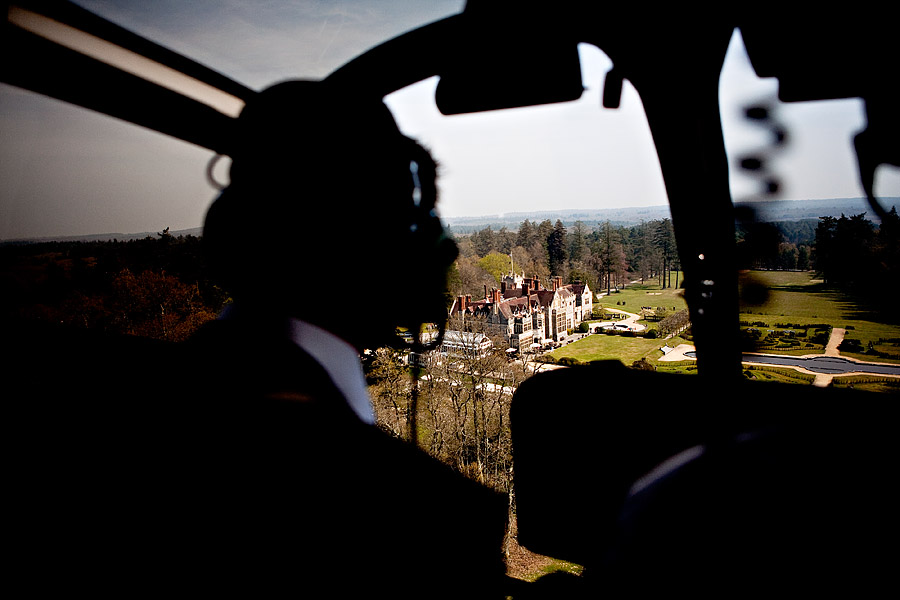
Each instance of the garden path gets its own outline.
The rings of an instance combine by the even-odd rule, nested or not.
[[[842,328],[832,328],[831,334],[824,351],[824,355],[829,356],[840,356],[839,347],[845,336],[846,330]],[[832,382],[834,375],[830,374],[817,373],[813,385],[819,387],[828,387]]]

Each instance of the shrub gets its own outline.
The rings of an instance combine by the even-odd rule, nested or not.
[[[810,341],[815,344],[824,346],[827,345],[828,340],[830,335],[828,331],[817,330],[814,335],[810,339]]]
[[[838,347],[840,351],[852,352],[856,352],[861,353],[864,349],[862,344],[859,340],[850,338],[845,338]]]
[[[558,364],[568,366],[574,366],[583,364],[581,361],[573,357],[561,357],[557,362]]]

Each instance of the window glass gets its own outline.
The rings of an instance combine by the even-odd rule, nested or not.
[[[668,217],[667,199],[655,151],[640,100],[634,89],[626,81],[621,107],[613,111],[601,108],[602,80],[612,61],[594,45],[579,45],[584,93],[576,102],[442,117],[434,103],[435,77],[390,94],[386,100],[404,132],[425,144],[440,163],[441,215],[460,224],[458,218],[509,215],[507,226],[516,228],[528,213],[547,212],[562,217],[574,209],[566,218],[570,222],[600,210],[642,207],[662,207]],[[482,218],[473,220],[473,224],[490,222]],[[604,215],[593,214],[594,221]]]
[[[208,184],[205,175],[211,152],[132,125],[6,85],[0,85],[0,240],[38,237],[151,232],[184,230],[199,227],[216,190]],[[138,3],[122,0],[78,0],[79,5],[134,32],[197,61],[255,90],[287,78],[321,78],[365,50],[408,30],[462,10],[463,0],[393,3],[373,3],[364,1],[236,3],[219,0],[196,2],[169,1]],[[224,160],[218,171],[225,173]]]
[[[777,99],[778,81],[755,77],[738,31],[732,41],[721,82],[723,128],[731,166],[732,193],[739,206],[737,232],[742,275],[741,330],[748,375],[754,378],[796,381],[885,391],[896,390],[896,381],[884,375],[900,375],[900,330],[883,290],[893,282],[898,270],[896,224],[883,224],[867,202],[859,178],[852,138],[866,127],[865,108],[860,98],[784,104]],[[900,208],[900,170],[882,167],[876,177],[876,193],[885,209]]]
[[[440,164],[440,214],[459,238],[462,254],[454,296],[469,293],[477,299],[511,270],[549,282],[550,275],[588,279],[597,298],[592,319],[605,309],[616,326],[633,333],[628,314],[659,324],[684,314],[684,300],[667,293],[681,285],[677,253],[670,247],[663,268],[638,256],[641,235],[651,236],[655,247],[671,233],[666,195],[650,133],[636,92],[626,80],[620,109],[601,109],[600,92],[610,60],[593,45],[579,46],[585,93],[577,102],[451,117],[441,116],[434,104],[435,77],[400,90],[385,99],[403,130],[431,150]],[[777,82],[754,77],[737,32],[734,37],[721,78],[722,117],[735,200],[754,209],[739,212],[738,245],[744,276],[741,319],[747,350],[795,355],[830,353],[855,360],[900,362],[900,332],[873,289],[896,275],[890,254],[897,248],[862,199],[851,136],[866,125],[860,99],[788,104],[776,100]],[[117,236],[198,232],[206,210],[218,191],[205,179],[212,152],[147,130],[6,85],[0,86],[0,241],[106,234]],[[77,4],[256,89],[287,78],[321,78],[366,50],[401,33],[463,10],[463,0],[374,4],[366,1],[237,3],[223,1],[134,3],[124,0],[79,0]],[[532,247],[516,247],[522,222],[537,226],[545,220],[560,221],[568,262],[537,264]],[[875,190],[889,209],[900,197],[898,169],[881,168]],[[617,300],[623,286],[658,281],[661,299]],[[766,120],[747,118],[748,107],[766,107]],[[664,333],[685,333],[686,321],[676,319]],[[213,176],[224,182],[227,161],[220,162]],[[608,252],[600,258],[596,250],[604,242]],[[652,222],[653,232],[635,229]],[[690,347],[687,336],[676,343]]]

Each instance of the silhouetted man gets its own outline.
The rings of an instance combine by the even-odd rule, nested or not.
[[[179,540],[200,549],[193,567],[219,583],[233,579],[234,586],[303,592],[324,586],[336,598],[357,593],[423,597],[495,597],[504,571],[501,551],[505,525],[505,502],[410,446],[386,435],[376,427],[358,354],[395,341],[398,326],[416,333],[421,324],[445,319],[446,273],[457,253],[435,214],[435,163],[421,146],[401,134],[381,99],[362,99],[320,83],[294,81],[279,84],[261,93],[241,114],[229,185],[208,212],[204,234],[212,268],[235,299],[222,318],[202,330],[191,343],[199,384],[190,394],[204,406],[191,420],[201,428],[186,455],[199,462],[185,470],[185,505],[196,514],[195,527]]]

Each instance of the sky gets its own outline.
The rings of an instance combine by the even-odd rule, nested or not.
[[[650,206],[667,204],[659,167],[637,93],[626,81],[621,108],[607,111],[599,106],[603,77],[611,62],[596,46],[580,46],[585,93],[577,102],[472,115],[441,117],[432,101],[436,79],[429,79],[392,94],[386,100],[403,131],[425,143],[441,165],[441,215],[453,217],[555,209]],[[114,119],[0,84],[0,239],[174,230],[198,227],[217,192],[204,176],[211,152]],[[257,90],[287,78],[320,78],[362,52],[398,34],[461,10],[463,0],[247,2],[243,0],[158,0],[152,3],[129,0],[78,0],[84,7],[211,67]],[[861,196],[850,139],[866,124],[859,99],[785,105],[777,104],[777,116],[789,127],[791,144],[776,155],[772,166],[783,183],[782,200]],[[755,78],[736,34],[722,76],[723,127],[730,158],[766,146],[765,134],[740,119],[740,107],[756,100],[774,101],[778,83]],[[880,173],[878,194],[900,197],[900,176],[896,171]],[[732,190],[736,201],[753,197],[755,182],[732,171]],[[227,182],[224,160],[216,178]]]

